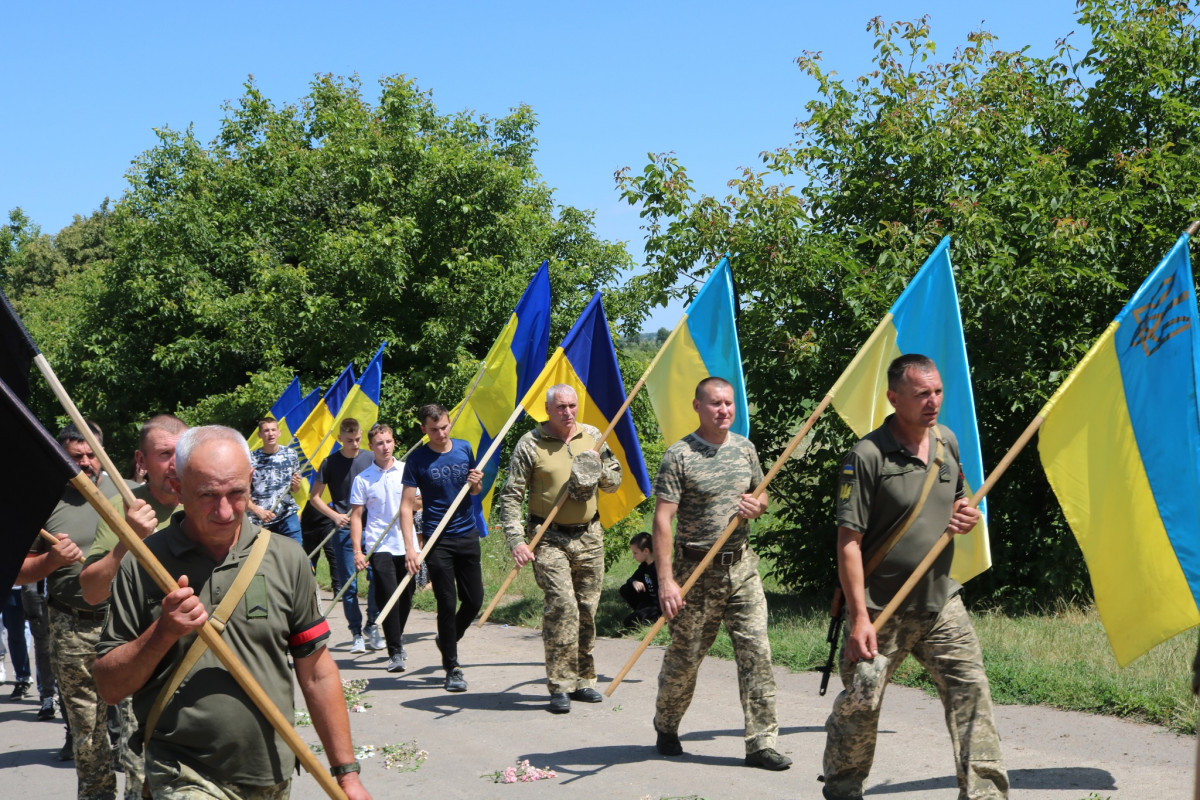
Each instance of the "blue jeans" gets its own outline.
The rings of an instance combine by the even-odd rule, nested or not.
[[[286,536],[294,541],[303,547],[303,539],[301,531],[300,519],[298,514],[293,513],[281,520],[268,523],[265,527],[275,533]]]
[[[8,653],[14,669],[16,682],[29,682],[31,678],[31,671],[25,631],[26,623],[19,587],[14,587],[4,601],[1,614],[3,625],[7,632],[8,646]]]
[[[352,635],[356,636],[361,635],[363,622],[357,594],[357,575],[354,569],[353,548],[349,528],[340,528],[334,537],[337,560],[331,577],[333,592],[337,593],[345,583],[350,582],[350,586],[342,597],[343,612]],[[369,591],[367,605],[367,626],[375,625],[378,609],[373,593]],[[367,581],[373,581],[372,569],[367,567]]]

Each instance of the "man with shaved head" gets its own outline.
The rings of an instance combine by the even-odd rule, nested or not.
[[[132,694],[144,749],[147,788],[155,799],[203,796],[249,798],[287,798],[296,759],[213,653],[200,645],[198,660],[184,660],[211,614],[225,622],[221,636],[286,718],[292,717],[294,688],[289,656],[315,728],[342,789],[351,799],[369,797],[359,778],[337,666],[324,646],[330,631],[317,605],[315,580],[303,548],[288,538],[265,533],[245,516],[251,490],[250,454],[244,439],[233,429],[209,425],[184,432],[176,446],[176,477],[170,483],[185,506],[166,528],[146,538],[146,545],[178,583],[178,588],[165,594],[135,559],[123,560],[114,583],[110,613],[96,651],[95,680],[102,696],[112,704]]]

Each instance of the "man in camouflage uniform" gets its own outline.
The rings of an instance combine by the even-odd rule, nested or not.
[[[549,419],[521,437],[512,455],[506,481],[498,500],[501,524],[518,567],[533,561],[536,579],[544,594],[543,635],[551,713],[569,713],[571,700],[592,703],[601,702],[593,656],[595,637],[595,614],[600,600],[604,571],[603,531],[599,521],[596,488],[612,493],[618,489],[621,479],[621,465],[606,445],[597,456],[594,449],[602,434],[595,427],[577,422],[578,402],[576,391],[563,383],[549,388],[545,404]],[[549,514],[565,487],[568,497],[533,552],[525,541]],[[521,519],[521,505],[528,493],[528,524]]]
[[[83,598],[79,580],[83,552],[92,545],[99,516],[75,487],[67,485],[61,500],[43,527],[60,538],[59,545],[51,546],[39,537],[26,557],[18,578],[19,583],[33,582],[45,577],[47,581],[51,658],[73,742],[79,800],[113,800],[117,790],[112,754],[106,722],[108,707],[98,694],[92,674],[95,651],[105,617],[107,603],[90,604]],[[106,496],[117,492],[111,476],[101,472],[98,459],[73,423],[59,432],[58,441],[67,454]],[[100,429],[89,422],[98,440],[102,441]]]
[[[772,770],[788,769],[792,760],[775,750],[778,728],[775,706],[775,687],[767,630],[767,608],[755,553],[748,547],[749,520],[760,517],[768,507],[766,494],[756,498],[751,492],[764,479],[755,448],[747,439],[729,430],[735,415],[733,387],[723,378],[709,377],[697,384],[693,405],[699,417],[699,429],[667,448],[655,482],[656,505],[653,522],[653,545],[658,574],[660,607],[670,622],[671,641],[662,661],[654,722],[659,753],[673,757],[683,752],[678,735],[679,724],[692,699],[698,668],[724,622],[733,644],[738,673],[739,694],[745,717],[745,764]],[[679,589],[734,517],[741,522],[705,573],[696,581],[684,602]],[[673,541],[670,522],[678,515]]]
[[[881,697],[896,668],[910,652],[928,671],[940,694],[952,740],[960,798],[1007,798],[1008,784],[979,644],[959,594],[962,588],[949,576],[954,547],[947,547],[877,635],[872,622],[946,529],[958,535],[970,532],[981,516],[965,499],[956,438],[949,430],[936,426],[943,388],[935,363],[914,353],[895,359],[889,367],[887,396],[895,411],[880,427],[863,438],[842,461],[837,509],[839,578],[846,600],[848,628],[839,668],[846,689],[838,694],[826,726],[828,736],[824,757],[823,796],[829,800],[860,798],[873,760]],[[871,574],[864,578],[864,566],[889,532],[909,525]],[[928,477],[932,479],[925,502],[916,508]]]
[[[142,539],[167,526],[173,512],[179,508],[179,499],[170,485],[175,476],[175,449],[179,436],[188,428],[183,421],[171,414],[161,414],[151,418],[141,427],[138,448],[135,452],[135,466],[146,475],[146,482],[131,489],[135,501],[126,515],[125,501],[119,493],[109,497],[108,501]],[[107,604],[111,591],[111,583],[127,550],[107,522],[101,520],[97,527],[93,543],[87,554],[80,577],[84,600],[90,603]],[[141,800],[144,777],[144,763],[139,746],[133,746],[132,741],[138,730],[131,699],[127,698],[118,704],[117,709],[120,731],[118,747],[118,758],[125,776],[124,797],[128,800]]]

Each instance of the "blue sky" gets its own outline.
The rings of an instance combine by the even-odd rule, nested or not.
[[[637,211],[619,201],[612,175],[620,167],[642,168],[648,152],[675,151],[701,192],[724,196],[727,182],[743,166],[758,164],[758,153],[787,144],[815,88],[792,62],[803,50],[822,51],[825,66],[850,79],[870,69],[873,40],[866,23],[876,15],[907,21],[928,13],[940,55],[948,56],[970,31],[983,27],[999,37],[999,47],[1049,53],[1056,39],[1074,30],[1081,51],[1087,44],[1070,0],[987,2],[748,2],[478,3],[295,2],[285,3],[11,3],[6,10],[0,56],[2,116],[0,120],[0,213],[20,205],[45,232],[53,233],[125,189],[124,174],[134,156],[155,144],[153,127],[194,128],[203,142],[213,138],[224,102],[239,97],[248,74],[276,105],[302,98],[314,73],[359,74],[367,97],[374,100],[379,76],[403,73],[415,78],[444,112],[471,109],[496,116],[527,102],[539,117],[537,164],[559,203],[595,210],[597,231],[603,238],[626,241],[639,262],[642,251]],[[681,309],[660,309],[645,327],[674,326]]]

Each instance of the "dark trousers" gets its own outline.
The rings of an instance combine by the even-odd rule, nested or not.
[[[389,553],[377,552],[371,556],[370,564],[373,570],[373,578],[371,588],[377,607],[383,608],[397,588],[401,579],[407,574],[404,556],[395,556]],[[412,597],[415,589],[415,582],[410,580],[397,602],[381,623],[389,655],[399,652],[402,644],[402,635],[410,613]]]
[[[312,553],[317,547],[336,528],[333,521],[321,515],[319,520],[310,523],[301,515],[303,546],[307,553]],[[322,544],[321,550],[312,555],[311,562],[314,573],[320,558],[323,552],[329,567],[331,578],[335,575],[337,559],[335,552],[336,537],[332,537]]]
[[[444,669],[448,671],[459,666],[457,654],[457,644],[482,607],[484,593],[482,580],[479,535],[472,533],[465,536],[453,538],[440,537],[427,555],[426,562],[437,605],[437,628]]]

